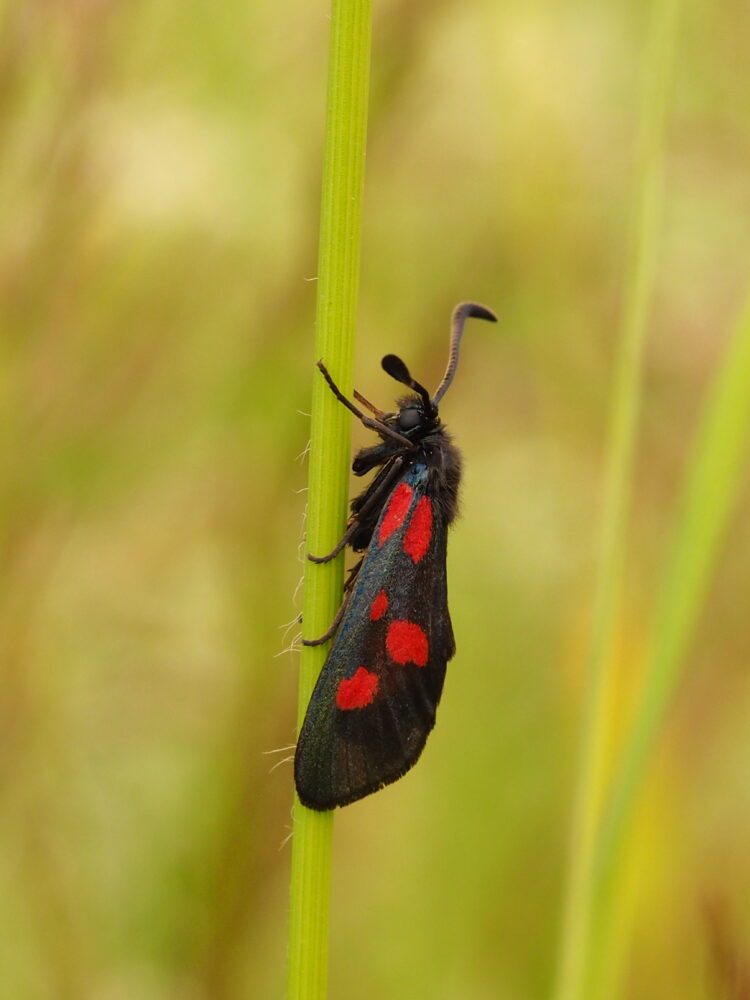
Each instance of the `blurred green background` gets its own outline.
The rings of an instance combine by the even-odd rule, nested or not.
[[[292,771],[283,751],[295,737],[296,654],[288,651],[298,612],[307,446],[328,18],[327,4],[11,0],[3,5],[0,44],[0,251],[3,577],[0,588],[0,997],[189,1000],[281,997],[284,988]],[[463,516],[452,532],[448,565],[457,644],[438,724],[419,767],[398,784],[336,815],[331,997],[531,1000],[547,996],[553,978],[606,450],[606,430],[632,193],[634,133],[647,4],[387,1],[376,9],[356,386],[377,404],[389,406],[395,386],[378,368],[381,354],[396,350],[429,387],[444,370],[450,308],[471,297],[498,311],[499,327],[470,326],[458,375],[441,411],[465,453]],[[668,138],[666,211],[648,353],[626,597],[621,612],[618,703],[625,706],[635,681],[688,444],[705,390],[745,296],[750,250],[750,15],[746,3],[685,4]],[[750,537],[746,496],[710,596],[641,814],[633,926],[624,957],[624,997],[748,997],[750,989],[750,631],[747,625]]]

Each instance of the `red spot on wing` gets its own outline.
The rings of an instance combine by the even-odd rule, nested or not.
[[[383,544],[402,524],[410,507],[413,491],[406,483],[402,482],[394,490],[379,529],[379,545]]]
[[[378,689],[379,681],[377,674],[370,672],[361,665],[352,677],[341,679],[336,695],[336,704],[339,709],[348,710],[365,707],[372,702]]]
[[[383,589],[381,589],[375,598],[371,606],[370,613],[370,618],[372,621],[376,621],[383,617],[389,605],[388,597]]]
[[[414,510],[403,541],[403,549],[412,559],[415,564],[423,558],[429,547],[432,534],[432,523],[433,519],[431,501],[425,496],[419,500]]]
[[[423,629],[415,623],[401,620],[393,622],[388,629],[386,640],[386,646],[388,654],[393,661],[398,664],[413,663],[418,666],[426,666],[428,659],[428,639]]]

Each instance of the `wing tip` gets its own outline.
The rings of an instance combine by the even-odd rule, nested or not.
[[[295,784],[298,798],[304,807],[320,812],[328,811],[351,804],[368,796],[397,781],[412,769],[420,757],[433,726],[429,726],[420,736],[420,740],[411,748],[408,756],[400,761],[398,765],[386,774],[381,774],[377,780],[366,780],[358,782],[341,783],[335,788],[330,781],[321,780],[320,776],[313,773],[305,773],[304,761],[298,753],[295,759]]]

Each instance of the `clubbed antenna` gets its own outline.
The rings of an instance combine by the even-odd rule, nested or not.
[[[418,393],[422,398],[428,411],[433,407],[428,392],[422,385],[412,378],[407,367],[403,361],[395,355],[389,354],[382,359],[381,365],[384,371],[397,381],[407,386]]]
[[[491,310],[479,304],[471,302],[466,302],[458,305],[454,310],[452,315],[450,347],[448,364],[442,380],[432,400],[433,406],[437,406],[450,385],[455,374],[458,362],[460,344],[466,320],[471,317],[483,319],[496,323],[497,318]]]

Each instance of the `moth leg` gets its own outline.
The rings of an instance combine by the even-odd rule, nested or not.
[[[361,558],[358,563],[349,570],[349,576],[344,586],[344,597],[332,623],[328,630],[321,636],[315,639],[302,639],[302,644],[306,646],[316,646],[324,643],[330,639],[334,635],[340,624],[348,607],[351,597],[352,588],[358,574],[362,562]]]
[[[345,396],[341,392],[333,380],[323,362],[319,360],[317,364],[329,387],[339,401],[349,409],[364,425],[380,434],[391,438],[406,446],[411,450],[414,446],[413,442],[393,429],[381,420],[375,420],[367,416],[360,410]]]
[[[336,557],[344,548],[355,533],[364,517],[368,515],[397,475],[400,471],[404,460],[400,457],[396,457],[388,474],[373,492],[361,509],[357,511],[342,537],[331,552],[323,556],[314,556],[308,552],[307,559],[317,564],[326,563]]]
[[[350,601],[350,592],[345,597],[331,625],[323,635],[314,639],[302,639],[302,645],[307,646],[317,646],[322,644],[329,640],[335,633],[339,626]]]
[[[364,397],[364,396],[355,389],[353,393],[356,400],[373,414],[377,419],[382,420],[388,416],[394,416],[395,414],[386,412],[381,410]]]

